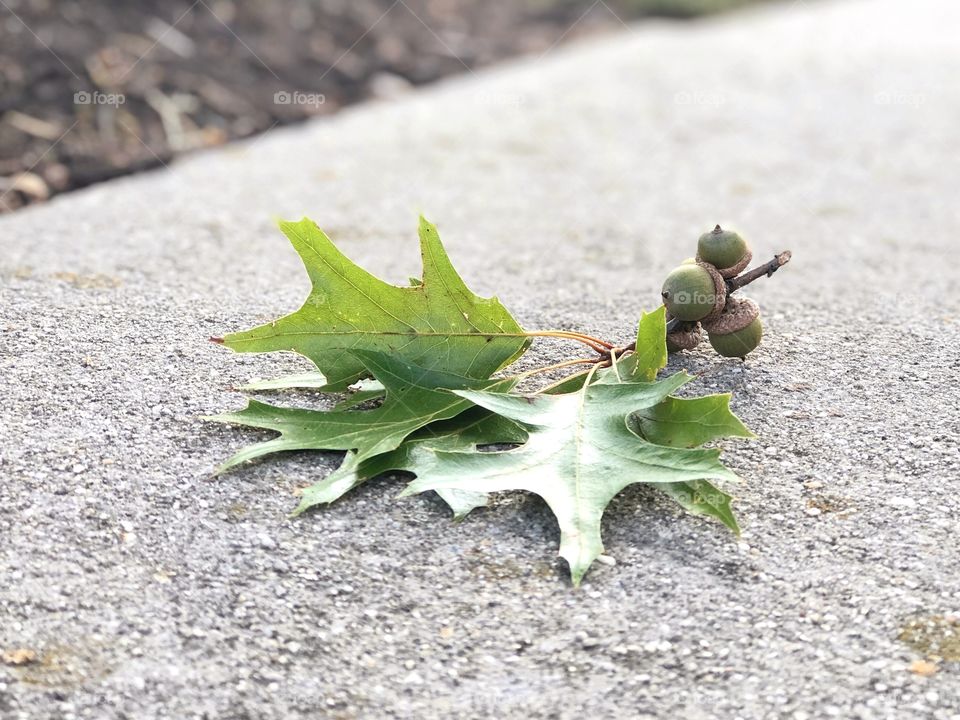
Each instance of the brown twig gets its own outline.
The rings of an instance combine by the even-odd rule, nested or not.
[[[781,267],[789,262],[792,256],[791,251],[787,250],[778,254],[770,261],[750,271],[740,275],[727,281],[727,285],[728,293],[731,293],[747,285],[764,276],[769,277]]]

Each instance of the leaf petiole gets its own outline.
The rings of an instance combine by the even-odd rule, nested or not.
[[[535,368],[513,376],[517,381],[522,381],[537,374],[551,371],[582,364],[588,364],[595,365],[604,361],[602,358],[581,358],[566,361],[542,367]]]
[[[595,337],[581,333],[571,331],[551,330],[544,330],[542,331],[531,331],[523,333],[525,337],[549,337],[574,340],[583,343],[595,351],[602,355],[616,346],[613,344]]]

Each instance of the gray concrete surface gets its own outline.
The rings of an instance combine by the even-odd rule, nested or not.
[[[165,171],[103,185],[0,220],[0,650],[29,649],[43,662],[21,667],[0,663],[0,717],[9,718],[474,718],[479,717],[960,718],[960,666],[944,661],[929,678],[908,669],[923,656],[897,639],[911,618],[960,614],[960,389],[960,275],[958,269],[960,118],[960,6],[949,0],[789,3],[690,25],[652,24],[429,89],[395,104],[360,106],[333,118],[186,160]],[[437,222],[457,265],[478,292],[496,291],[526,326],[575,328],[627,340],[639,310],[654,306],[662,277],[716,221],[740,228],[761,258],[791,247],[794,263],[750,292],[764,310],[769,337],[744,366],[701,350],[671,363],[705,373],[698,390],[734,390],[736,409],[761,439],[728,444],[727,462],[747,480],[736,492],[744,534],[738,542],[715,523],[684,516],[643,488],[623,493],[606,514],[605,538],[615,565],[596,565],[579,591],[572,591],[556,553],[557,528],[542,502],[517,494],[457,525],[428,497],[395,501],[399,480],[374,482],[327,511],[289,521],[294,489],[324,474],[335,462],[318,454],[283,457],[213,480],[214,465],[254,436],[249,431],[203,424],[197,417],[241,405],[230,384],[305,368],[295,357],[235,356],[205,339],[294,308],[307,290],[299,262],[270,219],[311,215],[356,259],[399,283],[417,269],[415,230],[419,210]],[[533,360],[549,360],[576,349],[539,345]]]

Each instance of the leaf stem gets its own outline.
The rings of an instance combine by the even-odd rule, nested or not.
[[[599,364],[594,364],[587,373],[584,384],[586,387],[590,384],[593,377],[596,372],[600,366]],[[613,352],[615,353],[615,349]]]
[[[571,331],[551,330],[544,330],[542,331],[533,331],[525,332],[524,335],[528,337],[551,337],[565,339],[575,340],[584,344],[600,354],[604,354],[609,350],[615,347],[612,343],[581,333]]]
[[[596,365],[604,360],[601,358],[581,358],[566,361],[526,371],[515,376],[518,380],[524,380],[534,375],[581,364],[587,364]]]

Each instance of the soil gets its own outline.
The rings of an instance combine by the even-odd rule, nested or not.
[[[148,0],[131,4],[117,0],[3,0],[0,17],[0,213],[115,176],[167,163],[176,154],[223,143],[325,113],[370,96],[391,97],[410,87],[522,53],[542,53],[558,43],[613,28],[641,14],[693,14],[739,3],[744,0],[624,0],[602,3],[585,0],[518,0],[477,3],[466,0],[232,0]]]

